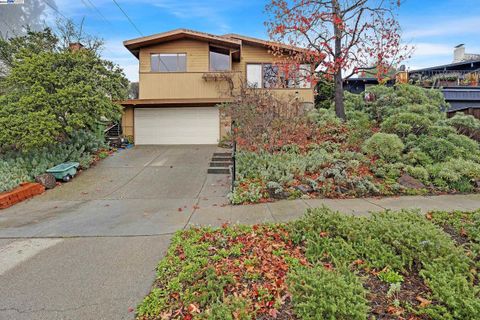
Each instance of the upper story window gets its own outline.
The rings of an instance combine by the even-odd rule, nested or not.
[[[309,80],[311,69],[310,65],[304,64],[297,66],[291,66],[288,71],[276,65],[267,63],[265,64],[247,64],[246,69],[247,86],[254,88],[267,88],[271,89],[278,88],[311,88],[311,84]]]
[[[186,72],[186,53],[166,53],[164,54],[151,54],[151,72]]]
[[[210,46],[209,53],[209,70],[213,72],[226,71],[230,71],[231,69],[231,60],[230,51],[227,49],[216,47]]]
[[[246,73],[247,83],[248,87],[255,88],[262,88],[262,64],[247,64],[246,69]]]

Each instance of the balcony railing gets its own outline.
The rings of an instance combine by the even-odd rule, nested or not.
[[[480,71],[452,70],[429,70],[410,74],[410,81],[418,85],[429,88],[464,87],[480,87],[479,83],[480,75]]]

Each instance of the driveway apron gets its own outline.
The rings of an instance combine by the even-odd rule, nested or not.
[[[0,319],[132,319],[134,315],[133,309],[148,292],[155,276],[154,268],[168,246],[172,233],[186,227],[198,205],[209,197],[225,203],[225,196],[228,191],[228,176],[209,177],[206,170],[217,146],[190,146],[144,146],[120,151],[79,175],[71,182],[58,187],[30,200],[0,212]]]

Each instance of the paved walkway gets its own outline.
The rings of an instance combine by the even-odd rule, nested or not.
[[[474,194],[470,195],[452,195],[430,196],[412,196],[377,198],[349,199],[310,199],[284,200],[270,203],[240,206],[213,207],[205,202],[206,206],[202,206],[194,212],[189,224],[208,225],[218,226],[226,222],[246,224],[250,224],[266,222],[284,222],[300,218],[304,214],[307,209],[325,206],[337,211],[354,215],[367,215],[371,212],[387,210],[417,209],[421,212],[425,212],[433,210],[444,210],[448,211],[461,210],[473,210],[480,209],[480,194]]]
[[[205,174],[215,146],[160,146],[127,150],[103,161],[97,166],[83,173],[71,182],[35,198],[0,212],[0,319],[133,319],[132,310],[148,292],[155,277],[155,267],[167,248],[173,232],[195,225],[209,225],[218,226],[226,222],[248,224],[287,221],[301,217],[308,208],[324,205],[347,214],[363,215],[369,212],[387,209],[418,208],[423,211],[435,209],[450,210],[471,210],[480,208],[480,195],[464,195],[429,197],[402,197],[398,198],[333,200],[321,199],[282,201],[266,204],[239,206],[229,206],[226,197],[229,187],[228,176]]]

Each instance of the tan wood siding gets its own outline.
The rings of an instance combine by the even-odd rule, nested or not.
[[[227,81],[204,81],[203,74],[209,72],[209,43],[195,40],[177,40],[166,43],[143,48],[140,50],[139,61],[140,66],[139,93],[139,99],[192,99],[217,98],[228,97],[229,90]],[[240,62],[232,62],[232,68],[234,80],[237,85],[239,81],[245,81],[246,63],[271,63],[279,60],[270,53],[268,48],[248,45],[243,45],[241,51],[241,58]],[[150,72],[150,53],[187,53],[187,72],[179,73],[158,73]],[[273,89],[274,92],[280,95],[295,95],[304,101],[313,103],[314,99],[313,94],[313,89]]]
[[[222,81],[204,80],[204,72],[192,73],[140,73],[140,99],[193,99],[216,98],[229,97],[230,90],[227,81],[223,80]]]
[[[253,46],[244,44],[242,47],[241,57],[240,62],[234,63],[232,67],[233,71],[240,72],[243,76],[244,82],[246,78],[246,65],[249,63],[273,63],[279,60],[281,58],[276,57],[270,52],[268,48],[262,47]],[[313,89],[297,88],[290,89],[268,89],[273,91],[277,96],[287,96],[291,95],[297,97],[305,102],[314,103],[314,98]]]
[[[134,134],[134,127],[133,129],[134,121],[134,112],[133,107],[124,107],[121,122],[123,134],[125,136],[133,136]]]
[[[208,52],[209,48],[208,43],[194,40],[178,40],[166,43],[143,48],[141,49],[139,54],[140,72],[150,72],[151,68],[150,55],[156,53],[187,53],[187,72],[208,72]]]

